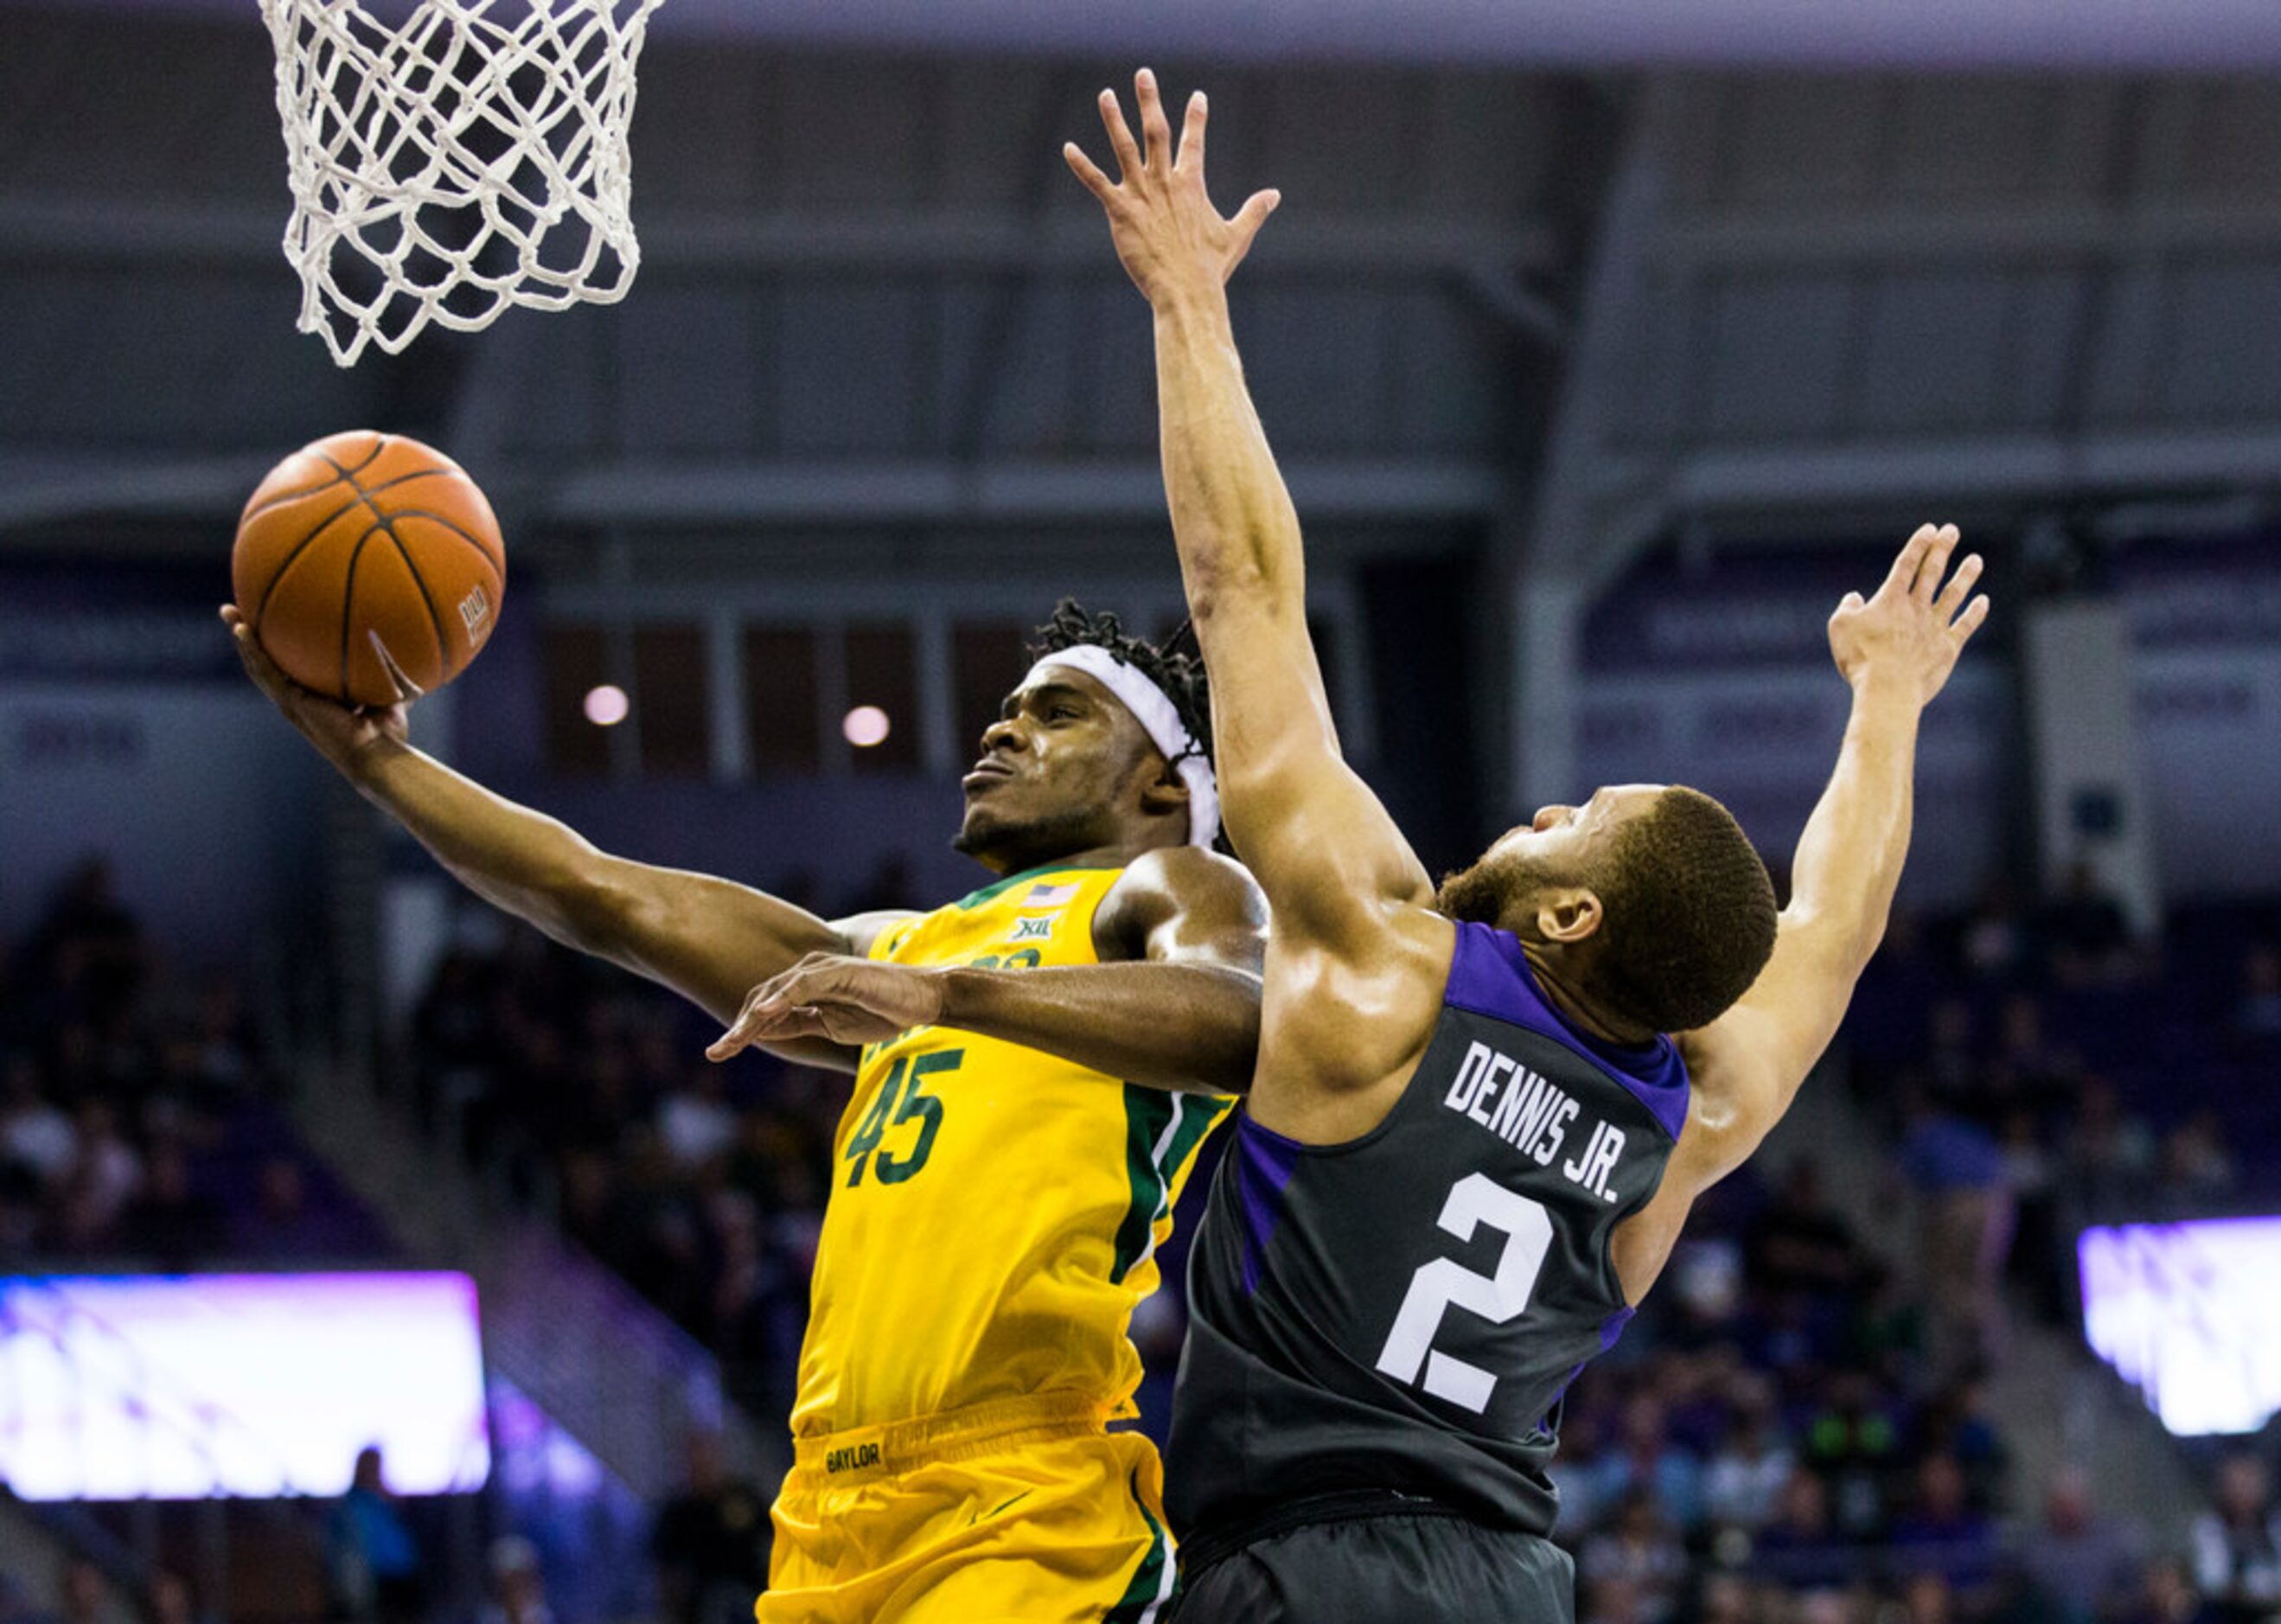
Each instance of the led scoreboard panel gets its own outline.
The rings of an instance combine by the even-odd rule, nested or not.
[[[2281,1410],[2281,1216],[2090,1228],[2077,1241],[2087,1340],[2093,1351],[2139,1389],[2168,1430],[2179,1436],[2255,1432]]]
[[[490,1462],[476,1294],[472,1280],[453,1272],[0,1278],[0,1476],[26,1500],[336,1496],[346,1489],[360,1450],[380,1446],[390,1487],[401,1493],[473,1491],[485,1481]]]

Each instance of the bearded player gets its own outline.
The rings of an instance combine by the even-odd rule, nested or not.
[[[1249,1079],[1256,1039],[1263,904],[1243,870],[1210,852],[1218,821],[1203,669],[1065,604],[1044,630],[1036,663],[983,737],[955,845],[1001,878],[933,913],[882,913],[831,922],[728,880],[644,865],[603,853],[556,821],[495,796],[406,744],[405,707],[357,713],[290,684],[228,610],[248,672],[329,761],[476,893],[561,941],[673,988],[731,1026],[709,1053],[723,1059],[751,1044],[856,1074],[838,1136],[794,1407],[795,1462],[776,1504],[771,1586],[757,1613],[769,1621],[1154,1620],[1175,1580],[1154,1446],[1108,1423],[1131,1416],[1141,1365],[1125,1331],[1133,1308],[1158,1282],[1155,1255],[1201,1141]]]
[[[1987,612],[1976,556],[1949,574],[1955,530],[1920,529],[1871,599],[1850,593],[1829,622],[1829,645],[1854,700],[1834,777],[1800,838],[1788,909],[1733,818],[1698,792],[1646,785],[1599,789],[1578,807],[1548,807],[1437,890],[1378,800],[1342,760],[1305,623],[1301,530],[1243,383],[1223,286],[1277,199],[1263,192],[1224,221],[1205,196],[1202,97],[1192,100],[1178,158],[1152,76],[1137,81],[1145,151],[1108,92],[1102,106],[1123,176],[1113,183],[1072,144],[1066,157],[1106,208],[1119,259],[1154,306],[1164,470],[1189,603],[1217,689],[1218,755],[1232,836],[1272,904],[1259,1066],[1195,1245],[1190,1319],[1168,1453],[1173,1526],[1185,1540],[1183,1620],[1539,1620],[1573,1615],[1572,1566],[1550,1542],[1558,1501],[1546,1474],[1567,1382],[1617,1335],[1664,1265],[1693,1200],[1745,1160],[1779,1118],[1833,1033],[1881,932],[1907,848],[1918,719]]]

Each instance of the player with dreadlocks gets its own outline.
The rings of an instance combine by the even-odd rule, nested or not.
[[[1130,1415],[1141,1366],[1125,1332],[1133,1310],[1158,1283],[1154,1256],[1201,1141],[1250,1079],[1265,909],[1246,871],[1212,851],[1219,823],[1204,668],[1195,656],[1128,636],[1114,616],[1058,607],[963,784],[966,813],[955,844],[1000,878],[932,914],[867,919],[757,986],[712,1054],[722,1059],[747,1045],[829,1045],[859,1072],[839,1132],[793,1419],[798,1459],[777,1502],[771,1587],[758,1612],[767,1620],[1155,1620],[1174,1585],[1157,1456],[1146,1438],[1106,1424]]]
[[[998,878],[933,913],[885,912],[830,922],[737,883],[611,856],[553,819],[496,796],[406,743],[407,705],[356,711],[290,684],[241,626],[233,629],[250,676],[323,754],[472,890],[558,940],[674,988],[731,1026],[710,1053],[720,1059],[752,1045],[856,1074],[839,1133],[793,1412],[795,1462],[777,1500],[771,1587],[757,1611],[767,1620],[1154,1620],[1174,1582],[1157,1456],[1145,1437],[1107,1426],[1130,1415],[1141,1367],[1126,1325],[1159,1279],[1154,1257],[1200,1142],[1249,1079],[1258,1029],[1264,907],[1245,870],[1212,851],[1219,820],[1202,664],[1065,602],[1042,633],[1035,663],[983,737],[955,845]]]

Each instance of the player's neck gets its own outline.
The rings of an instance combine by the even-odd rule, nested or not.
[[[1615,1016],[1576,989],[1566,972],[1566,963],[1541,943],[1524,940],[1521,946],[1543,997],[1567,1023],[1588,1036],[1616,1047],[1636,1047],[1652,1042],[1659,1034]]]
[[[1155,843],[1143,841],[1103,843],[1073,851],[1048,851],[1038,848],[993,854],[993,861],[986,864],[1002,878],[1044,870],[1055,870],[1114,869],[1125,867],[1144,852],[1154,848]]]

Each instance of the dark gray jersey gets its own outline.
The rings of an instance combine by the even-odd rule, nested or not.
[[[1578,1033],[1543,998],[1515,938],[1484,926],[1459,924],[1440,1023],[1416,1073],[1387,1119],[1362,1139],[1334,1146],[1303,1146],[1241,1117],[1218,1172],[1189,1267],[1190,1329],[1179,1373],[1167,1457],[1168,1508],[1177,1535],[1216,1543],[1279,1519],[1300,1497],[1388,1491],[1426,1497],[1482,1520],[1542,1535],[1552,1530],[1558,1500],[1544,1470],[1555,1449],[1560,1398],[1585,1361],[1612,1347],[1628,1315],[1609,1254],[1612,1230],[1653,1195],[1688,1113],[1688,1077],[1672,1042],[1615,1048]]]

